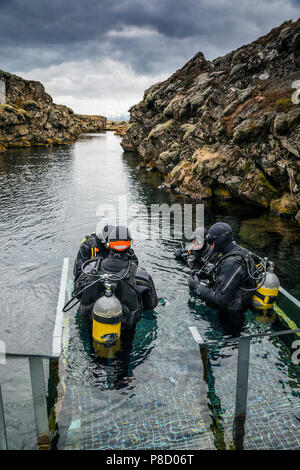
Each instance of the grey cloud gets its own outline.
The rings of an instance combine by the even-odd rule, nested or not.
[[[98,64],[109,58],[132,69],[137,76],[154,77],[164,73],[166,77],[182,66],[197,52],[202,51],[208,59],[212,59],[251,41],[264,34],[287,19],[296,19],[299,15],[299,0],[180,0],[71,0],[0,0],[0,68],[14,73],[27,74],[36,69],[46,69],[73,61],[79,64],[88,59],[89,64]],[[74,86],[70,93],[79,98],[86,90]],[[39,76],[33,75],[31,79],[38,79],[46,74],[41,72]],[[111,78],[108,71],[107,81]]]

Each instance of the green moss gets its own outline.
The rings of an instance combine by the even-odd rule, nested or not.
[[[162,133],[171,127],[173,123],[173,119],[171,119],[164,123],[160,124],[159,124],[154,128],[151,131],[148,136],[148,140],[149,139],[152,137],[158,137],[158,135]]]
[[[184,141],[189,138],[194,131],[197,126],[192,124],[184,124],[181,126],[181,130],[183,130],[185,132],[183,137],[183,141]]]
[[[294,196],[288,193],[284,193],[279,199],[275,199],[271,201],[270,210],[275,213],[281,216],[288,216],[295,215],[297,212],[297,205]]]
[[[6,111],[7,112],[13,112],[14,114],[15,110],[15,107],[11,105],[5,104],[0,104],[0,112]]]
[[[227,200],[232,198],[232,196],[229,190],[225,188],[219,187],[217,187],[213,189],[213,193],[218,199]]]
[[[277,193],[276,187],[275,189],[267,179],[263,172],[259,170],[258,169],[257,175],[257,179],[258,181],[260,186],[262,186],[267,189],[274,193]]]
[[[275,104],[276,110],[279,112],[288,112],[293,105],[293,104],[290,98],[281,98],[277,100]]]
[[[178,150],[181,146],[181,144],[177,142],[173,142],[170,147],[170,150]]]
[[[202,161],[200,161],[196,160],[192,168],[192,170],[193,174],[197,176],[201,176],[203,170],[203,166]]]
[[[249,172],[251,168],[251,165],[249,161],[245,161],[243,165],[243,169],[245,173],[245,174]]]
[[[37,108],[39,109],[40,107],[38,103],[34,100],[28,100],[26,101],[21,104],[20,103],[20,107],[23,107],[24,109],[33,108]]]
[[[31,116],[28,112],[23,109],[16,106],[5,104],[0,104],[0,118],[3,120],[5,120],[8,112],[9,113],[15,114],[19,117],[23,119],[24,118],[31,118]]]
[[[53,145],[63,145],[63,140],[60,138],[57,138],[53,139]]]
[[[25,140],[19,140],[21,141],[11,142],[6,145],[7,148],[17,148],[30,147],[31,145],[29,141]]]

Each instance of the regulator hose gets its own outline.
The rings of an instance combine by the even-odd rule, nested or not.
[[[74,289],[71,295],[71,299],[66,303],[62,310],[64,313],[70,310],[80,302],[80,299],[76,299],[76,301],[69,307],[71,303],[76,297],[78,295],[83,293],[87,289],[98,282],[104,281],[106,279],[113,281],[119,282],[120,281],[124,281],[128,285],[140,296],[140,294],[136,291],[134,287],[129,284],[125,279],[129,272],[131,266],[131,262],[128,263],[128,267],[124,275],[121,277],[113,273],[97,274],[85,273],[84,268],[90,263],[95,261],[95,259],[91,259],[83,263],[81,267],[81,271],[86,275],[98,278],[92,282],[88,282],[82,286],[83,288]],[[101,258],[99,257],[97,260]]]

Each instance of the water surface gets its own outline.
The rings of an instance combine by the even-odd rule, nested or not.
[[[60,392],[62,410],[58,418],[56,444],[57,448],[163,448],[167,449],[228,448],[230,444],[235,389],[236,345],[214,348],[210,354],[209,391],[201,389],[201,364],[198,350],[188,330],[189,326],[196,325],[205,338],[216,339],[238,333],[212,310],[204,307],[189,292],[187,287],[188,271],[172,256],[179,243],[175,240],[156,238],[148,240],[135,239],[134,248],[141,264],[151,272],[160,296],[167,300],[167,304],[145,314],[137,326],[133,341],[126,344],[116,360],[101,361],[91,351],[88,328],[80,323],[75,309],[70,312],[70,330],[63,379],[67,392]],[[0,238],[2,248],[0,269],[2,285],[0,331],[9,352],[51,353],[52,337],[63,257],[73,260],[83,237],[94,230],[100,221],[97,209],[101,204],[117,204],[120,195],[127,195],[129,204],[197,203],[184,196],[158,190],[161,180],[158,174],[137,169],[139,161],[135,154],[122,154],[119,137],[109,134],[83,135],[80,140],[70,147],[51,149],[26,149],[9,151],[0,156]],[[249,448],[287,448],[299,445],[299,369],[291,362],[291,338],[258,340],[252,345],[249,398],[249,415],[245,446]],[[205,202],[205,222],[207,226],[221,219],[232,226],[238,242],[262,256],[269,256],[275,263],[282,285],[300,299],[300,266],[299,227],[264,213],[258,208],[239,203],[211,203]],[[35,446],[34,423],[31,401],[28,366],[26,360],[0,367],[10,448],[31,448]],[[267,331],[286,327],[276,319],[275,323],[263,322],[248,313],[239,333]],[[290,303],[281,302],[286,312],[299,326],[299,313]]]

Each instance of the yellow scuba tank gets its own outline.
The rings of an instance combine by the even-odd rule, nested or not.
[[[274,274],[274,263],[270,262],[265,277],[263,284],[259,284],[252,298],[252,306],[255,310],[264,311],[268,311],[273,308],[277,298],[279,290],[280,285],[278,277]]]
[[[111,346],[117,343],[120,337],[121,332],[122,306],[119,300],[113,293],[111,285],[108,281],[105,285],[106,290],[104,295],[97,299],[94,305],[92,313],[92,336],[95,341],[106,346]]]

